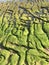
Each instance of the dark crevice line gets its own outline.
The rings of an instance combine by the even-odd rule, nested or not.
[[[42,52],[45,54],[42,50],[37,47],[37,43],[35,41],[36,45],[36,48],[40,54]],[[48,63],[48,60],[49,58],[47,58],[44,56],[39,56],[40,58],[44,58]]]
[[[38,53],[40,50],[37,46],[36,40],[35,42],[36,46],[35,44],[37,51],[38,49]]]
[[[8,27],[4,30],[5,34],[8,29],[10,25],[8,23]]]
[[[49,40],[49,38],[48,35],[45,29],[44,28],[44,23],[42,23],[42,29],[47,36]]]
[[[29,49],[29,42],[30,30],[30,23],[32,22],[28,21],[28,32],[29,32],[27,36],[27,43],[28,41],[27,47],[28,45],[28,51]]]
[[[39,39],[35,33],[35,23],[34,25],[34,34],[36,38],[40,41],[42,47],[45,48],[46,48],[42,43],[40,39]],[[49,54],[46,53],[37,47],[37,42],[35,40],[37,50],[40,52],[42,52],[47,55],[49,56]]]
[[[5,12],[11,14],[11,16],[13,12],[14,11],[9,9]]]
[[[3,56],[5,60],[7,58],[1,53],[0,52],[0,56]]]
[[[10,63],[10,59],[12,55],[13,54],[11,54],[8,59],[8,61],[6,65],[8,65]]]
[[[29,46],[29,47],[24,45],[20,45],[15,43],[10,42],[11,44],[19,47],[23,47],[27,49],[29,48],[30,49],[34,49],[34,48]]]
[[[36,24],[34,22],[34,36],[35,34],[35,26]]]
[[[25,64],[28,65],[29,65],[28,62],[27,55],[29,54],[27,54],[29,50],[28,49],[25,53]]]
[[[29,11],[25,8],[21,6],[18,7],[22,9],[25,11],[27,11],[31,16],[32,14],[32,17],[36,18],[45,22],[49,23],[49,21],[46,21],[35,15]]]
[[[39,48],[38,49],[37,42],[35,40],[36,48],[38,51],[39,52],[41,52],[46,53],[44,52]],[[42,47],[43,47],[43,46],[42,45]]]
[[[29,48],[29,42],[30,30],[30,21],[28,21],[28,32],[29,32],[27,36],[27,45],[28,49],[26,50],[25,57],[25,61],[26,65],[29,65],[28,62],[27,56],[30,49]]]
[[[42,43],[40,39],[36,36],[35,31],[35,23],[34,25],[34,33],[35,37],[39,40],[43,48],[45,48],[45,47]],[[39,48],[38,49],[37,42],[35,41],[36,48],[40,54],[40,52],[42,52],[47,55],[49,55],[44,52]],[[44,57],[44,59],[48,60],[47,59],[47,58]],[[42,56],[41,58],[43,58]]]
[[[18,55],[19,57],[17,65],[19,65],[19,63],[21,59],[20,52],[11,48],[8,48],[4,46],[1,44],[0,45],[2,48],[7,50],[8,51],[12,50],[13,52],[14,53]]]
[[[6,10],[3,14],[2,21],[1,26],[2,24],[2,31],[3,29],[3,25],[4,19],[7,9],[8,11],[8,6]]]
[[[34,65],[36,65],[36,60],[35,63]]]
[[[20,52],[11,48],[6,47],[1,44],[0,45],[2,49],[5,49],[9,51],[12,50],[13,52],[19,54],[17,55],[21,55],[18,53]]]
[[[40,39],[38,38],[36,34],[35,35],[35,36],[40,42],[43,48],[45,48],[45,47],[42,43]],[[48,54],[41,50],[42,49],[37,48],[38,50],[49,56],[49,54]]]
[[[49,58],[47,58],[43,56],[39,56],[40,58],[45,59],[46,62],[49,62]]]
[[[17,63],[17,65],[20,65],[21,56],[20,55]]]

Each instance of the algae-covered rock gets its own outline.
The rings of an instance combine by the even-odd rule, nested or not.
[[[0,65],[49,65],[49,2],[44,1],[46,0],[41,1],[43,0],[33,0],[35,1],[31,0],[32,1],[28,0],[26,2],[24,1],[21,2],[17,1],[19,2],[13,1],[11,2],[9,1],[1,3],[0,1]]]

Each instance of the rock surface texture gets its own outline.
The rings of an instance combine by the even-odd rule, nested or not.
[[[26,4],[26,2],[10,2],[0,3],[0,65],[49,65],[49,2],[43,1],[45,0],[41,1],[39,0],[38,2],[38,0],[35,2],[29,2],[29,0]]]

